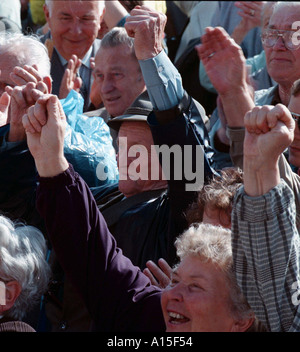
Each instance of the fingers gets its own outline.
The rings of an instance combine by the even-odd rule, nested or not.
[[[28,65],[24,65],[23,68],[18,66],[15,67],[10,75],[10,76],[12,80],[15,84],[20,86],[25,85],[29,82],[37,83],[43,79],[43,78],[39,73],[34,67]]]
[[[8,108],[10,103],[11,98],[7,92],[6,92],[2,93],[2,94],[0,98],[0,112],[2,112],[2,113],[6,111],[7,111]]]
[[[47,110],[46,108],[47,102],[49,98],[48,96],[42,96],[37,100],[36,104],[28,109],[27,114],[24,115],[22,119],[23,125],[26,132],[35,133],[40,133],[42,129],[42,127],[46,124],[48,115],[47,114]]]
[[[93,71],[95,67],[95,57],[91,57],[90,60],[90,66]]]
[[[224,53],[226,48],[228,52],[226,55],[232,56],[237,54],[240,48],[223,28],[219,27],[214,28],[212,27],[208,27],[205,29],[205,33],[201,38],[201,44],[196,46],[196,49],[198,53],[199,58],[203,61],[203,65],[204,64],[208,63],[210,59],[215,59],[215,57],[219,58],[220,60],[224,61]]]
[[[8,117],[8,111],[10,103],[11,98],[7,92],[4,92],[0,97],[0,121],[5,124],[9,122]]]
[[[39,88],[41,89],[36,89],[36,86],[32,81],[25,86],[17,86],[13,88],[9,87],[6,87],[6,91],[13,99],[13,103],[17,105],[19,109],[25,109],[32,105],[43,95],[45,90],[47,91],[47,86],[42,82],[39,83]]]
[[[71,59],[68,62],[68,64],[63,76],[60,88],[59,95],[60,99],[62,99],[66,98],[70,91],[73,89],[77,91],[81,88],[82,82],[81,78],[79,76],[79,69],[82,63],[82,62],[76,55],[72,55]]]
[[[268,132],[276,126],[278,121],[282,122],[286,125],[288,129],[293,130],[294,126],[294,123],[292,119],[291,115],[286,107],[281,104],[275,106],[270,106],[254,107],[251,111],[247,112],[244,119],[245,125],[246,130],[250,133],[258,134],[264,134]]]
[[[160,258],[158,262],[159,266],[154,263],[154,262],[150,260],[146,264],[148,270],[145,269],[147,273],[147,275],[150,279],[152,283],[160,287],[164,288],[169,284],[170,280],[171,271],[172,271],[170,267],[166,261]]]
[[[159,283],[158,282],[152,274],[150,270],[147,268],[146,267],[143,271],[143,272],[150,280],[151,284],[156,286],[159,287]]]
[[[262,1],[243,1],[241,2],[235,2],[235,6],[244,12],[244,14],[246,14],[252,17],[256,15],[260,16],[261,11],[264,4],[264,2]]]
[[[41,132],[43,127],[47,124],[48,120],[55,120],[59,121],[61,120],[65,120],[65,115],[62,107],[59,101],[57,96],[48,94],[50,95],[44,95],[40,97],[37,101],[34,106],[30,107],[27,112],[28,113],[23,116],[22,120],[24,128],[27,133],[32,133],[32,134]]]
[[[143,36],[144,41],[148,40],[153,39],[153,33],[157,33],[154,36],[158,38],[158,42],[162,41],[164,33],[167,20],[166,15],[158,11],[154,10],[149,7],[145,6],[137,6],[130,12],[130,16],[126,18],[125,28],[129,36],[136,38],[137,32]],[[148,32],[152,34],[152,36],[147,36]],[[157,42],[156,45],[160,45]]]

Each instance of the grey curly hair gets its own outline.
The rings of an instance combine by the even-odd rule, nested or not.
[[[234,272],[231,243],[231,230],[218,226],[201,223],[190,226],[181,236],[176,239],[175,244],[177,250],[177,254],[180,260],[189,255],[197,256],[202,262],[211,262],[217,266],[224,273],[227,284],[230,290],[230,296],[228,305],[233,316],[238,319],[245,319],[254,316],[253,312],[237,284]]]

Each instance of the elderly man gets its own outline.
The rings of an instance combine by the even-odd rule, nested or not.
[[[105,35],[101,42],[101,44],[95,58],[95,67],[93,72],[94,80],[94,88],[101,97],[104,107],[94,111],[87,112],[86,116],[101,116],[107,122],[113,118],[124,114],[127,108],[129,108],[136,98],[146,90],[146,87],[140,66],[135,54],[133,39],[129,37],[125,29],[118,27],[113,29]],[[111,129],[111,133],[114,143],[115,148],[117,151],[117,133]]]
[[[300,4],[296,2],[280,2],[275,5],[268,27],[261,36],[266,56],[266,64],[269,75],[277,84],[267,90],[256,91],[254,99],[252,90],[248,87],[245,59],[240,47],[236,44],[232,40],[222,28],[208,28],[202,39],[202,45],[198,48],[198,52],[210,79],[218,92],[226,119],[228,136],[230,141],[230,154],[235,165],[242,167],[243,137],[244,139],[243,118],[244,114],[256,105],[283,103],[284,105],[288,105],[292,85],[300,76],[300,44],[298,40],[292,40],[297,30],[292,28],[293,23],[299,20]]]
[[[80,70],[80,76],[82,80],[81,94],[83,95],[85,103],[84,110],[88,109],[91,83],[91,76],[92,70],[90,66],[90,59],[95,56],[101,42],[97,38],[98,32],[100,28],[100,23],[104,14],[104,1],[73,1],[69,0],[63,1],[46,0],[44,7],[45,17],[51,31],[40,39],[48,48],[51,59],[51,74],[53,81],[53,94],[59,95],[60,84],[64,73],[65,68],[72,55],[76,55],[82,62]]]

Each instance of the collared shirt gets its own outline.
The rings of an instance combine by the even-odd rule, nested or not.
[[[178,104],[183,97],[184,91],[180,74],[167,55],[164,50],[153,58],[146,60],[139,60],[139,62],[147,89],[151,101],[155,110],[159,110],[162,111],[170,109]]]
[[[238,283],[242,291],[259,320],[271,331],[300,331],[300,303],[299,299],[300,275],[300,239],[295,220],[295,202],[293,192],[282,179],[281,183],[264,195],[259,197],[251,197],[245,194],[243,186],[237,193],[234,202],[232,217],[232,245],[234,265]]]

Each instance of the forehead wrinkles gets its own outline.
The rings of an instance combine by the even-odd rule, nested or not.
[[[300,15],[300,6],[293,6],[295,7],[283,8],[279,9],[271,16],[269,24],[270,28],[278,28],[286,30],[289,30],[294,22],[299,21]]]
[[[99,48],[96,55],[95,60],[96,65],[105,63],[109,65],[114,63],[116,64],[120,64],[127,65],[132,62],[136,63],[136,67],[140,67],[138,61],[134,55],[133,55],[131,50],[125,45],[121,44],[116,46],[102,47]],[[109,55],[110,59],[107,63],[107,58]]]
[[[50,6],[50,11],[54,11],[57,13],[65,13],[73,16],[84,15],[90,15],[95,14],[99,17],[100,13],[99,7],[96,2],[88,1],[54,1]]]

